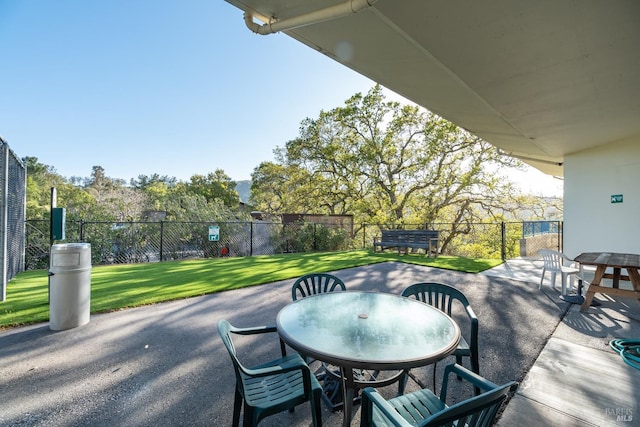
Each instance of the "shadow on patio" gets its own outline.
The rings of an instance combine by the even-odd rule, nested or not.
[[[216,332],[217,320],[224,318],[238,326],[274,324],[277,312],[291,300],[291,280],[106,314],[92,316],[90,323],[81,327],[54,333],[43,324],[0,332],[0,385],[4,402],[0,410],[0,425],[109,425],[113,426],[182,425],[229,425],[231,420],[235,380],[230,360]],[[398,294],[409,284],[424,281],[438,281],[458,287],[467,295],[480,321],[480,374],[496,383],[503,383],[513,379],[523,382],[523,391],[531,389],[525,377],[550,339],[569,307],[559,299],[557,293],[547,288],[539,292],[537,283],[476,274],[460,273],[407,264],[390,262],[337,271],[349,290],[377,291]],[[276,357],[279,351],[277,335],[264,339],[238,342],[238,352],[248,363]],[[580,329],[603,329],[601,315],[583,315],[571,309],[559,331],[567,335],[581,335]],[[309,426],[311,420],[308,405],[302,405],[293,414],[285,413],[267,418],[261,425]],[[323,407],[323,420],[327,426],[340,425],[343,414],[330,412]],[[428,384],[431,379],[431,366],[413,371]],[[507,408],[504,418],[507,426],[512,403],[522,398],[520,390]],[[472,390],[456,390],[456,400],[471,396]],[[390,397],[396,389],[391,386],[382,391]],[[438,379],[447,362],[438,363]],[[359,424],[359,410],[357,406],[353,425]],[[409,389],[417,387],[410,380]]]

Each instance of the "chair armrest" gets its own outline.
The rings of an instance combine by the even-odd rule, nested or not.
[[[578,268],[579,264],[575,261],[567,256],[563,253],[561,255],[561,266],[565,266],[573,268]]]
[[[474,311],[470,305],[467,305],[465,308],[471,323],[471,332],[470,341],[469,345],[472,347],[472,351],[475,351],[477,355],[478,347],[478,334],[479,324],[478,319]]]
[[[483,392],[497,388],[499,386],[492,382],[476,374],[470,370],[458,364],[450,364],[445,369],[444,377],[440,394],[440,399],[444,402],[446,402],[447,387],[450,374],[454,373],[459,377],[474,385],[474,387],[480,388]]]
[[[310,375],[310,369],[299,354],[293,354],[280,359],[275,360],[263,365],[259,365],[251,368],[242,368],[243,372],[253,377],[257,377],[273,375],[299,370],[302,371],[303,376]]]
[[[232,327],[231,332],[241,335],[249,335],[266,333],[277,332],[277,329],[275,325],[270,325],[268,326],[262,326],[243,328]]]
[[[371,425],[373,410],[373,405],[377,408],[393,426],[402,427],[412,427],[412,425],[403,418],[378,392],[375,388],[367,387],[362,392],[362,404],[361,427],[367,427]]]
[[[231,332],[241,335],[251,335],[277,332],[277,327],[274,325],[270,325],[266,326],[262,326],[243,328],[232,327]],[[280,338],[280,344],[281,354],[283,357],[286,356],[286,349],[284,341]]]

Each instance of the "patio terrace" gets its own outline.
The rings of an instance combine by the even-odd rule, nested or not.
[[[217,321],[224,317],[237,326],[273,324],[278,311],[290,301],[291,279],[265,285],[93,316],[88,325],[60,332],[51,332],[46,323],[0,332],[0,386],[3,404],[0,408],[0,424],[29,426],[108,425],[112,426],[183,425],[230,425],[235,380],[230,360],[216,332]],[[482,375],[499,384],[515,378],[522,384],[507,406],[498,425],[634,425],[618,418],[621,413],[637,417],[640,413],[635,393],[640,387],[640,372],[624,364],[620,357],[607,348],[609,339],[640,337],[640,308],[637,301],[621,300],[616,302],[602,299],[603,305],[583,315],[577,306],[569,306],[558,298],[558,293],[547,286],[538,291],[539,265],[525,259],[483,274],[467,274],[393,262],[336,271],[350,290],[367,290],[399,294],[404,287],[420,281],[439,281],[459,287],[468,297],[480,321],[480,366]],[[278,352],[277,336],[266,340],[237,342],[238,352],[249,363],[275,357]],[[286,412],[266,419],[261,426],[310,426],[310,409],[304,404],[292,414]],[[329,412],[323,405],[323,421],[326,426],[340,426],[343,414]],[[431,366],[414,371],[429,385],[431,378]],[[454,393],[457,400],[469,397],[472,391],[461,388]],[[389,397],[394,393],[395,386],[383,390]],[[360,423],[358,407],[352,425]],[[438,372],[439,378],[446,363],[440,362]],[[594,360],[603,362],[597,370],[592,364]],[[410,380],[409,389],[417,387]]]

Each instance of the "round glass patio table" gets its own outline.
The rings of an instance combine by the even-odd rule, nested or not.
[[[453,319],[440,310],[416,300],[383,293],[346,291],[320,294],[295,301],[281,309],[277,317],[277,329],[282,340],[299,353],[340,367],[343,384],[344,417],[343,426],[350,423],[354,391],[357,386],[353,376],[353,369],[400,370],[431,364],[452,353],[460,341],[460,329]]]

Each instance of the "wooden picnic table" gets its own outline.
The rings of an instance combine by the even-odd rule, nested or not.
[[[604,252],[586,252],[577,256],[574,260],[582,265],[589,265],[596,266],[595,276],[592,282],[589,286],[585,299],[581,307],[581,312],[587,312],[590,305],[596,292],[604,294],[615,295],[640,299],[640,258],[639,254],[616,253]],[[618,288],[620,280],[630,281],[633,286],[633,290],[626,290]],[[613,287],[604,287],[600,283],[603,278],[609,278],[613,280]],[[613,273],[606,273],[607,268],[613,268]],[[627,275],[621,275],[622,268],[627,271]]]

